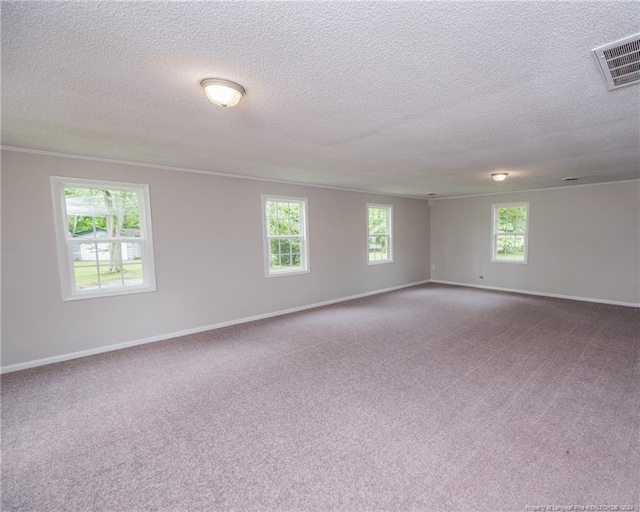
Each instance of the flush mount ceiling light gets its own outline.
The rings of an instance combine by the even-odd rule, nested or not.
[[[494,172],[496,173],[492,173],[491,176],[494,181],[500,182],[505,180],[508,175],[508,173],[506,172]]]
[[[213,103],[222,107],[232,107],[238,104],[240,100],[246,92],[244,88],[238,84],[227,80],[214,78],[201,80],[201,85],[208,99]]]

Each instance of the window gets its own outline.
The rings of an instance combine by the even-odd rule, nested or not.
[[[368,264],[389,263],[393,261],[392,254],[392,205],[387,205],[367,204],[368,240]]]
[[[128,183],[120,183],[68,178],[52,177],[54,212],[58,242],[58,252],[64,301],[69,300],[152,291],[156,289],[154,268],[148,186]]]
[[[527,263],[528,239],[528,217],[529,203],[511,203],[507,204],[493,204],[492,262],[498,262]]]
[[[306,214],[307,204],[307,199],[280,197],[274,197],[262,196],[263,202],[263,223],[265,235],[266,277],[269,277],[309,272],[307,232],[307,218]]]

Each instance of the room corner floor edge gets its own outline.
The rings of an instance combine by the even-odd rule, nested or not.
[[[603,304],[636,308],[640,308],[640,302],[632,302],[603,299],[570,295],[552,293],[528,290],[524,290],[501,287],[497,287],[485,285],[479,285],[467,283],[433,279],[429,282],[436,284],[441,284],[464,287],[511,293],[560,299]]]

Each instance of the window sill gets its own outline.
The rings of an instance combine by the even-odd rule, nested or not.
[[[390,264],[394,262],[393,261],[392,259],[388,259],[386,260],[382,260],[370,261],[366,264],[371,265]]]
[[[306,274],[310,273],[310,270],[306,269],[308,270],[286,271],[275,271],[269,272],[268,270],[265,276],[267,278],[281,277],[298,275],[302,274]]]
[[[154,286],[144,286],[142,287],[132,287],[128,289],[121,289],[97,292],[93,291],[81,292],[74,292],[64,297],[62,301],[71,301],[109,297],[154,292],[158,289]]]

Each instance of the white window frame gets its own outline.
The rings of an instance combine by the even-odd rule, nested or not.
[[[528,250],[529,244],[528,240],[529,232],[530,208],[529,202],[514,202],[510,203],[500,203],[492,204],[492,231],[491,254],[491,263],[503,263],[528,264]],[[497,212],[498,208],[512,208],[515,207],[526,207],[526,226],[524,232],[520,232],[508,233],[509,236],[524,236],[524,260],[497,258],[496,249],[497,251],[497,237],[506,233],[497,232],[498,221]]]
[[[393,249],[393,205],[388,204],[368,203],[366,205],[366,250],[367,264],[370,265],[393,263],[394,250]],[[369,238],[372,236],[387,236],[388,240],[387,244],[388,250],[388,258],[381,260],[369,260]],[[373,235],[369,232],[369,212],[370,208],[387,209],[387,225],[385,233],[377,233]]]
[[[55,228],[57,244],[59,269],[63,300],[68,301],[151,292],[156,291],[156,283],[151,216],[149,186],[144,184],[87,179],[71,177],[51,176],[51,183]],[[130,286],[114,289],[110,288],[94,290],[76,290],[75,285],[75,276],[72,244],[79,241],[69,236],[67,222],[66,204],[64,191],[65,187],[93,187],[101,189],[135,191],[139,193],[140,201],[140,237],[99,238],[101,244],[113,241],[122,242],[130,241],[140,243],[142,252],[143,284],[138,286]]]
[[[284,196],[270,195],[262,194],[262,213],[263,239],[265,274],[266,278],[278,277],[296,275],[310,273],[308,229],[308,202],[307,198]],[[300,231],[300,235],[288,236],[290,235],[269,235],[269,219],[267,218],[266,205],[267,201],[284,202],[292,202],[299,203],[301,207]],[[271,239],[284,238],[294,238],[299,236],[301,245],[301,269],[297,270],[271,270],[270,265],[271,260],[270,243]]]

